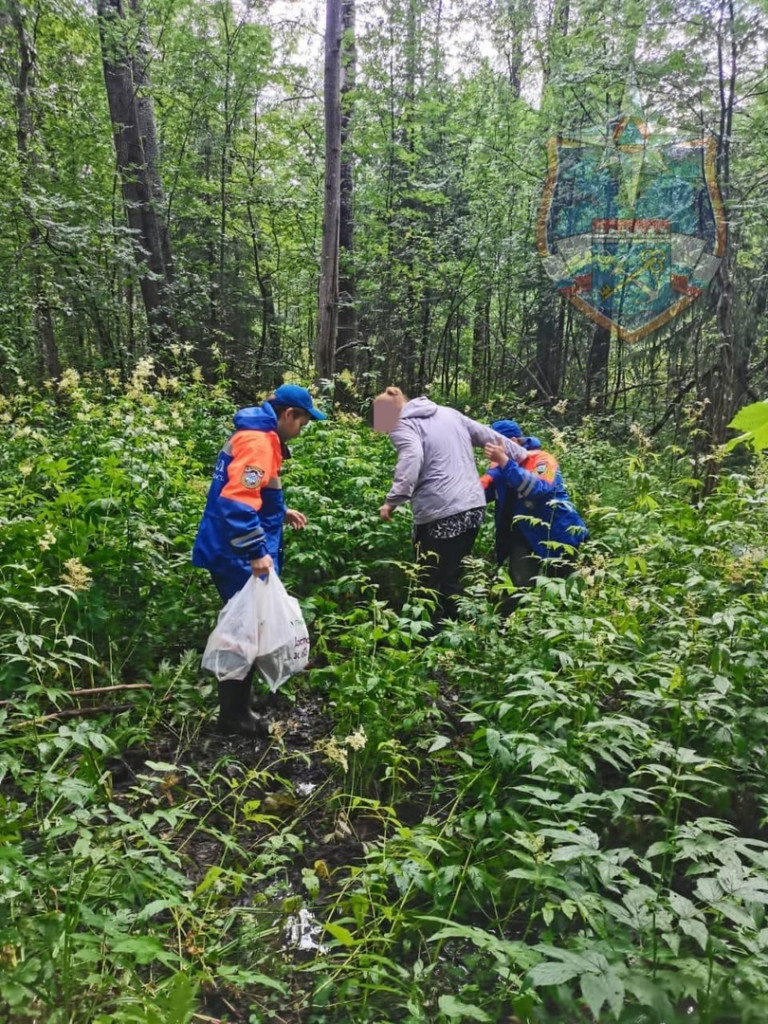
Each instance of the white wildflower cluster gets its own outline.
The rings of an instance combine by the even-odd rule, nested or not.
[[[346,749],[340,745],[335,737],[331,737],[328,739],[320,741],[316,744],[316,749],[325,756],[328,760],[341,766],[345,772],[348,771],[348,759]]]
[[[645,434],[639,424],[635,422],[633,422],[630,427],[630,434],[641,450],[646,451],[652,447],[652,439]]]
[[[315,749],[322,753],[329,761],[339,764],[345,772],[349,769],[347,748],[355,751],[363,749],[367,742],[367,735],[360,725],[356,730],[345,737],[341,743],[333,736],[325,740],[318,742]]]
[[[47,551],[55,544],[57,539],[56,535],[51,529],[50,525],[46,524],[44,532],[37,540],[38,547],[43,551]]]
[[[28,425],[24,425],[13,430],[11,435],[14,442],[24,439],[27,442],[32,442],[39,445],[43,448],[49,448],[49,439],[43,431],[34,428]],[[32,446],[27,443],[27,449],[30,450]]]
[[[75,591],[81,591],[88,590],[92,583],[92,578],[91,570],[81,562],[79,558],[73,557],[64,562],[64,570],[60,578],[63,583]]]
[[[364,748],[367,742],[367,736],[362,726],[358,726],[358,728],[352,733],[346,736],[344,740],[345,745],[356,751]]]
[[[75,369],[70,367],[64,370],[58,382],[58,389],[60,393],[74,395],[78,392],[81,379],[79,372]]]
[[[25,478],[29,476],[33,472],[34,468],[33,464],[29,461],[25,461],[18,466],[18,470],[21,476]]]
[[[556,428],[552,428],[551,432],[552,442],[552,448],[561,452],[567,452],[567,444],[564,432],[559,430]]]
[[[134,369],[126,392],[129,397],[136,398],[140,396],[144,391],[149,380],[153,373],[154,367],[154,361],[151,357],[147,356],[140,359],[137,363]]]
[[[177,377],[168,377],[165,375],[160,375],[157,380],[157,386],[160,391],[164,393],[167,392],[176,392],[179,387],[179,381]]]
[[[562,399],[552,406],[552,411],[559,415],[563,415],[567,412],[568,400],[566,399]]]

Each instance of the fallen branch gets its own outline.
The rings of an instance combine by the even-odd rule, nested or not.
[[[31,725],[42,724],[49,721],[60,719],[79,717],[91,714],[103,713],[106,714],[122,712],[131,709],[131,704],[125,704],[108,706],[106,707],[97,707],[66,709],[53,713],[28,719],[24,721],[15,723],[9,727],[12,729],[19,729],[27,727]]]
[[[62,691],[64,695],[76,697],[80,696],[101,694],[110,692],[143,689],[151,689],[153,684],[145,683],[137,683],[135,684],[118,684],[102,687],[86,688],[66,691]],[[0,701],[0,706],[4,706],[15,703],[14,699]]]

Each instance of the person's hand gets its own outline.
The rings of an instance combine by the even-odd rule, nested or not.
[[[302,529],[307,525],[307,517],[299,511],[294,509],[286,509],[285,518],[285,523],[295,530]]]
[[[501,444],[490,442],[484,446],[484,451],[489,460],[503,469],[509,460],[509,456]]]
[[[385,503],[380,507],[379,512],[380,515],[383,520],[388,521],[390,520],[393,511],[393,507]]]
[[[265,575],[273,568],[274,564],[272,557],[268,554],[265,556],[251,560],[250,565],[252,573],[257,578]]]

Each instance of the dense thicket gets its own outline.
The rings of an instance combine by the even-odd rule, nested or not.
[[[555,0],[536,6],[491,0],[485,5],[398,0],[375,3],[344,4],[341,61],[341,248],[338,358],[330,363],[325,339],[321,364],[352,372],[361,395],[392,379],[417,392],[431,386],[454,397],[534,394],[546,406],[567,399],[572,411],[640,417],[653,429],[681,419],[682,398],[707,403],[703,427],[717,441],[738,405],[765,392],[766,202],[765,12],[759,2]],[[0,155],[6,172],[0,203],[0,258],[4,279],[0,321],[1,380],[7,392],[18,373],[34,380],[68,367],[126,369],[148,351],[170,368],[180,348],[192,349],[208,375],[223,363],[245,392],[269,388],[287,372],[309,378],[315,363],[325,178],[321,13],[309,5],[205,4],[184,0],[116,0],[92,6],[69,0],[10,1],[1,21]],[[714,137],[729,226],[727,256],[707,295],[649,339],[632,347],[597,327],[557,296],[536,255],[535,231],[549,136],[601,125],[640,101],[651,124]]]
[[[768,147],[765,3],[728,0],[374,1],[328,0],[334,45],[322,49],[323,13],[304,5],[215,0],[7,0],[0,9],[0,603],[0,1017],[18,1024],[188,1024],[195,1020],[296,1024],[449,1024],[453,1021],[757,1024],[768,1016],[768,858],[764,686],[768,662],[766,467],[760,455],[735,454],[717,483],[712,451],[737,407],[766,394]],[[587,131],[640,104],[651,123],[713,138],[728,222],[724,260],[706,294],[666,327],[633,346],[593,324],[557,296],[536,253],[536,222],[551,134]],[[515,414],[556,453],[592,535],[576,574],[537,586],[506,621],[498,610],[512,583],[490,564],[490,522],[480,535],[458,621],[424,644],[430,609],[415,589],[408,514],[383,524],[375,514],[391,477],[393,449],[358,416],[380,385],[393,382],[471,407],[481,419]],[[334,415],[304,431],[284,475],[292,504],[309,515],[308,529],[289,537],[286,582],[301,601],[313,642],[311,670],[290,682],[259,743],[215,735],[213,686],[200,672],[200,652],[219,607],[213,587],[188,559],[215,456],[230,427],[235,399],[252,401],[284,378],[306,382],[333,369]],[[768,446],[763,404],[742,413],[739,424]],[[330,164],[340,194],[325,196]]]
[[[768,854],[764,688],[768,621],[765,464],[749,477],[730,474],[710,498],[690,504],[687,457],[677,448],[655,450],[640,433],[629,452],[596,439],[586,427],[543,435],[561,461],[593,536],[578,573],[538,587],[506,622],[495,607],[511,584],[489,565],[490,522],[477,543],[461,620],[425,645],[426,608],[410,594],[408,515],[383,524],[376,514],[392,470],[390,443],[350,415],[310,427],[297,442],[285,475],[291,503],[309,516],[307,530],[287,537],[286,583],[300,599],[312,633],[312,669],[291,681],[266,741],[224,739],[213,732],[214,688],[200,672],[200,651],[219,607],[214,587],[188,560],[212,462],[232,409],[224,390],[155,373],[144,360],[124,386],[114,373],[94,383],[68,371],[55,395],[26,388],[0,403],[0,603],[0,723],[4,737],[0,758],[0,1016],[13,1024],[185,1024],[200,1020],[304,1024],[440,1024],[517,1020],[524,1024],[759,1024],[768,1014]]]

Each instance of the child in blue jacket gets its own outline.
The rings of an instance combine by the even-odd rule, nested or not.
[[[556,458],[542,449],[537,438],[526,437],[516,421],[500,420],[491,425],[495,431],[516,441],[528,450],[528,458],[521,464],[514,463],[500,445],[487,444],[484,450],[493,465],[482,478],[488,500],[496,500],[496,551],[497,565],[507,564],[512,581],[520,588],[531,588],[537,575],[567,577],[573,570],[577,548],[589,536],[586,527],[568,494]]]

